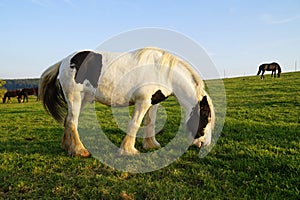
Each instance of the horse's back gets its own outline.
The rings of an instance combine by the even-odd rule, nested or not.
[[[62,61],[59,74],[59,80],[64,90],[70,90],[72,87],[94,96],[98,100],[105,104],[121,105],[125,105],[133,101],[135,95],[140,97],[145,93],[155,93],[158,89],[162,90],[166,93],[170,93],[167,88],[169,87],[166,76],[171,70],[166,68],[161,68],[156,65],[156,61],[161,53],[157,52],[153,52],[153,54],[146,54],[137,59],[136,52],[119,53],[107,52],[101,52],[89,51],[90,57],[86,56],[79,56],[84,51],[79,51],[67,57]]]
[[[277,62],[273,62],[269,65],[272,65],[278,69],[279,67],[280,69],[280,66]]]

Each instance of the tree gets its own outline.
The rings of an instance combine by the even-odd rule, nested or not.
[[[6,81],[2,80],[0,80],[0,88],[2,88],[2,86],[6,84]]]
[[[6,89],[2,88],[4,84],[5,86],[6,82],[7,81],[1,80],[0,81],[0,95],[3,96],[6,91]]]

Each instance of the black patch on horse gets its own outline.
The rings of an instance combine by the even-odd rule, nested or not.
[[[204,130],[208,123],[209,123],[209,119],[211,116],[211,111],[206,96],[204,96],[202,100],[198,103],[196,104],[192,111],[189,119],[187,123],[188,128],[192,133],[193,134],[195,139],[200,137],[204,135]]]
[[[152,105],[159,103],[162,101],[163,101],[169,97],[167,95],[167,97],[160,91],[162,90],[159,90],[157,91],[152,95],[151,102]]]
[[[76,70],[75,79],[76,83],[80,83],[82,84],[86,79],[96,88],[98,85],[98,80],[101,73],[102,65],[102,55],[91,51],[82,51],[73,56],[70,63],[70,68],[75,68]]]

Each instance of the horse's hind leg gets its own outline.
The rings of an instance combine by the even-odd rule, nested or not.
[[[80,92],[74,92],[74,93],[66,95],[67,96],[68,108],[68,112],[67,116],[65,120],[65,126],[63,138],[62,143],[62,148],[68,151],[69,155],[73,156],[77,156],[88,157],[90,154],[86,148],[84,146],[81,141],[79,137],[79,134],[77,129],[78,125],[78,120],[81,108],[82,102],[81,103],[82,99]]]
[[[151,106],[151,102],[150,101],[146,101],[140,100],[142,101],[137,101],[135,104],[133,115],[128,125],[127,132],[125,137],[122,142],[119,152],[120,152],[120,154],[137,154],[140,152],[134,147],[135,143],[136,135],[142,121],[146,113],[150,107]]]
[[[28,102],[28,98],[27,94],[24,94],[23,97],[23,103]]]
[[[158,107],[159,104],[154,104],[156,105],[151,106],[147,112],[145,116],[144,123],[144,128],[145,134],[143,148],[147,149],[158,148],[160,147],[160,144],[156,141],[155,136],[155,127],[156,115]]]

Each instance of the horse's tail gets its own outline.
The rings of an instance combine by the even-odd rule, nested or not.
[[[282,72],[281,69],[280,65],[278,63],[278,74],[280,74]]]
[[[41,99],[43,103],[43,105],[47,112],[49,112],[55,120],[62,123],[66,115],[67,109],[67,104],[64,97],[62,89],[57,79],[61,62],[61,61],[57,63],[48,68],[41,76],[39,84],[39,99]]]

